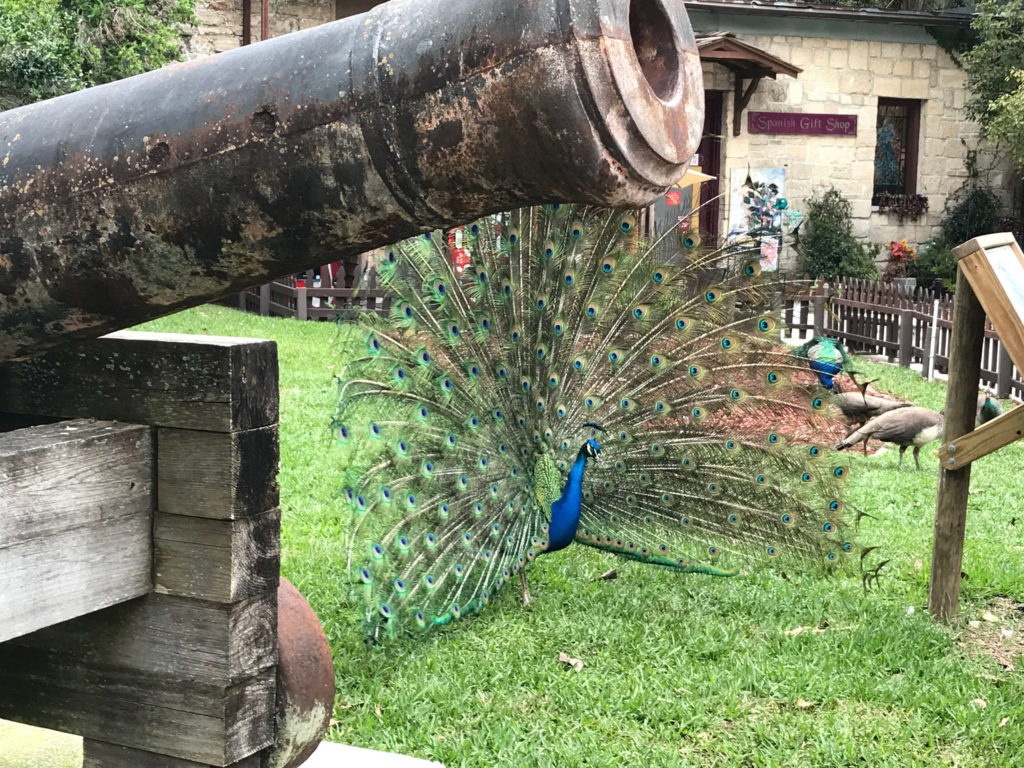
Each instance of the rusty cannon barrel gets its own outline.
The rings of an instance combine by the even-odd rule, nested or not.
[[[33,354],[73,338],[98,335],[422,232],[524,204],[559,201],[640,206],[682,176],[703,128],[703,95],[699,59],[689,21],[680,0],[394,0],[367,13],[283,37],[0,113],[0,361]]]

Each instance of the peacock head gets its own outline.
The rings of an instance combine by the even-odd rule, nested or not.
[[[588,439],[581,448],[579,454],[588,459],[596,460],[601,451],[601,447],[599,443],[592,439]]]

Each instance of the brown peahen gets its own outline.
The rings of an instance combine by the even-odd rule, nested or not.
[[[549,205],[484,219],[466,228],[471,265],[459,275],[438,233],[428,233],[389,249],[380,273],[395,298],[390,318],[362,317],[363,352],[344,368],[334,429],[347,450],[344,492],[351,513],[349,565],[367,631],[372,639],[419,631],[477,612],[535,559],[576,543],[683,574],[735,575],[762,562],[835,564],[856,549],[843,518],[839,487],[848,470],[820,445],[788,445],[774,419],[814,420],[829,407],[824,397],[795,382],[807,364],[782,347],[771,307],[772,285],[760,271],[756,253],[695,249],[664,262],[656,245],[637,238],[632,214]],[[753,413],[756,427],[737,429]]]
[[[862,441],[866,444],[868,438],[899,445],[899,468],[902,469],[903,456],[908,447],[913,446],[913,455],[917,469],[920,469],[919,454],[921,447],[941,437],[944,415],[923,407],[912,406],[889,411],[876,417],[853,432],[837,444],[836,449],[841,451]]]

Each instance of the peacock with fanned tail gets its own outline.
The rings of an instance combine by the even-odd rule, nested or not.
[[[778,344],[777,320],[770,311],[772,288],[760,273],[756,252],[699,249],[665,261],[655,244],[638,239],[630,213],[551,205],[489,217],[467,227],[471,265],[457,275],[440,233],[428,233],[389,249],[379,275],[396,298],[389,318],[361,317],[365,353],[348,362],[342,374],[334,431],[347,450],[343,492],[351,513],[349,568],[368,633],[373,640],[442,625],[480,610],[502,586],[519,575],[533,559],[577,543],[682,573],[733,576],[766,560],[834,566],[856,549],[841,515],[840,484],[848,470],[821,446],[788,444],[784,433],[773,430],[772,417],[815,421],[830,407],[806,375],[806,363]]]

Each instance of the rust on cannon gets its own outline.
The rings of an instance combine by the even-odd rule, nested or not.
[[[293,272],[371,249],[411,235],[523,204],[563,201],[640,206],[682,177],[703,128],[703,93],[698,53],[682,2],[667,0],[393,0],[365,14],[0,114],[0,360],[26,356],[75,338],[100,335]]]

